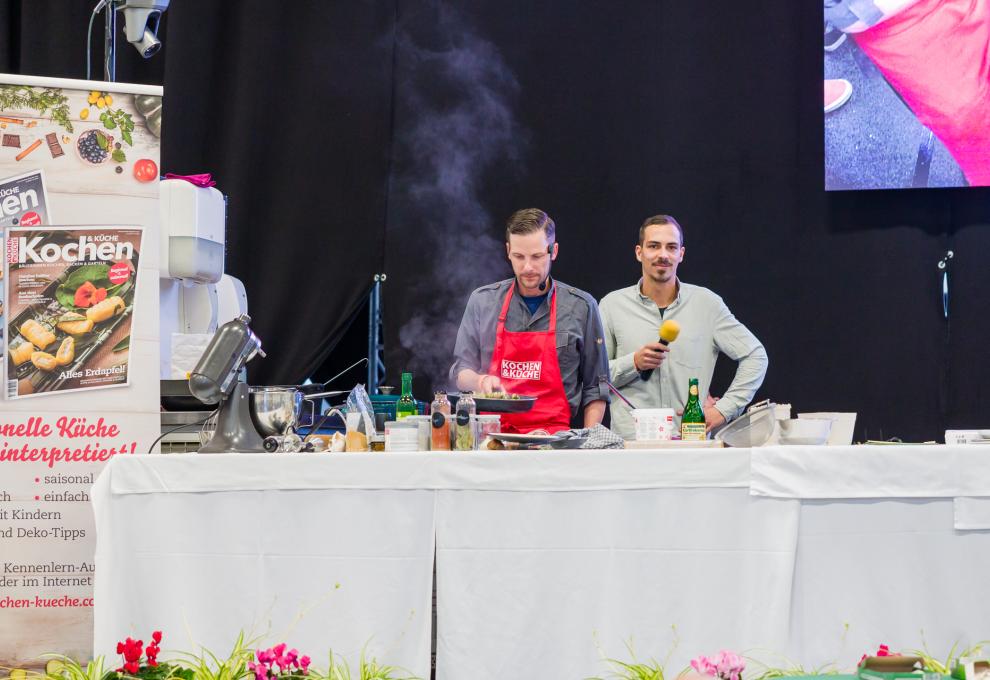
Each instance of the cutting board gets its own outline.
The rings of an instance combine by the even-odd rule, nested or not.
[[[716,440],[694,441],[668,440],[643,440],[639,441],[625,441],[625,449],[687,449],[710,448],[723,448],[723,442]]]

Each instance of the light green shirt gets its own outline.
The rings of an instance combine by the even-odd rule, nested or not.
[[[701,403],[708,395],[716,361],[720,352],[739,363],[731,386],[715,405],[728,421],[738,416],[751,401],[764,379],[768,363],[766,351],[757,338],[734,317],[720,297],[706,288],[680,282],[677,297],[665,310],[662,318],[655,301],[641,293],[641,281],[635,285],[609,293],[600,302],[611,381],[637,408],[672,408],[680,411],[687,401],[689,378],[698,377]],[[666,359],[647,381],[642,380],[634,365],[633,355],[644,344],[657,342],[659,325],[666,319],[677,320],[681,329],[679,337],[672,343]],[[611,426],[615,432],[627,439],[634,438],[635,430],[629,407],[618,399],[611,401]]]

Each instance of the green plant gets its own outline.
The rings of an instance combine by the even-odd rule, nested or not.
[[[49,114],[49,119],[65,128],[69,132],[73,132],[73,127],[69,115],[68,99],[58,88],[38,88],[22,85],[1,85],[0,90],[0,111],[10,109],[30,109],[38,111],[42,115]]]
[[[49,659],[46,665],[46,672],[38,676],[52,680],[105,680],[115,676],[114,672],[105,668],[105,661],[103,656],[96,657],[84,665],[67,656],[56,654],[48,654],[41,657]]]
[[[953,645],[946,656],[944,661],[941,661],[930,653],[922,631],[922,649],[906,650],[909,655],[920,657],[926,671],[947,675],[951,673],[954,662],[960,658],[976,656],[981,654],[984,646],[990,644],[990,640],[979,641],[964,649],[958,651],[958,642]]]
[[[356,679],[353,678],[349,665],[343,657],[335,657],[332,651],[330,653],[327,671],[323,673],[311,670],[309,675],[315,680],[419,680],[414,676],[402,674],[407,672],[398,667],[381,664],[373,657],[369,659],[366,654],[366,650],[362,649],[359,661],[358,674]]]
[[[218,656],[212,652],[203,648],[199,654],[183,653],[178,656],[177,663],[191,673],[184,680],[240,680],[250,675],[247,665],[253,658],[252,647],[255,641],[246,641],[242,630],[230,651],[225,657]]]
[[[131,146],[133,145],[132,133],[135,127],[132,116],[121,109],[109,109],[109,108],[100,113],[100,119],[106,129],[119,129],[124,142]]]
[[[779,656],[781,665],[771,665],[753,657],[747,655],[748,667],[752,670],[748,675],[749,680],[772,680],[778,678],[815,675],[837,675],[840,671],[834,662],[815,667],[808,667],[794,662],[783,656]]]
[[[625,641],[625,646],[630,655],[631,661],[623,661],[602,655],[604,662],[611,666],[609,675],[602,677],[593,677],[588,680],[606,680],[610,678],[621,680],[664,680],[664,665],[652,658],[646,663],[638,661],[631,641]]]

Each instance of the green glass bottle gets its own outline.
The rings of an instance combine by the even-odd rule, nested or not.
[[[699,396],[698,378],[690,378],[689,383],[689,396],[683,412],[681,423],[681,439],[685,441],[704,441],[706,437],[706,425],[704,413],[701,407]]]
[[[400,397],[396,404],[396,420],[400,420],[406,417],[418,414],[418,406],[412,394],[412,373],[404,372],[401,377],[402,392]]]

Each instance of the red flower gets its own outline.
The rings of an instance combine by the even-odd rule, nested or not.
[[[118,654],[122,654],[124,650],[124,643],[122,642],[118,642],[116,648],[116,653]]]
[[[160,643],[162,639],[162,635],[161,631],[154,631],[152,635],[152,639],[153,641],[156,645],[160,644]]]
[[[132,662],[127,662],[124,666],[125,671],[133,675],[139,673],[140,667],[137,661]]]

